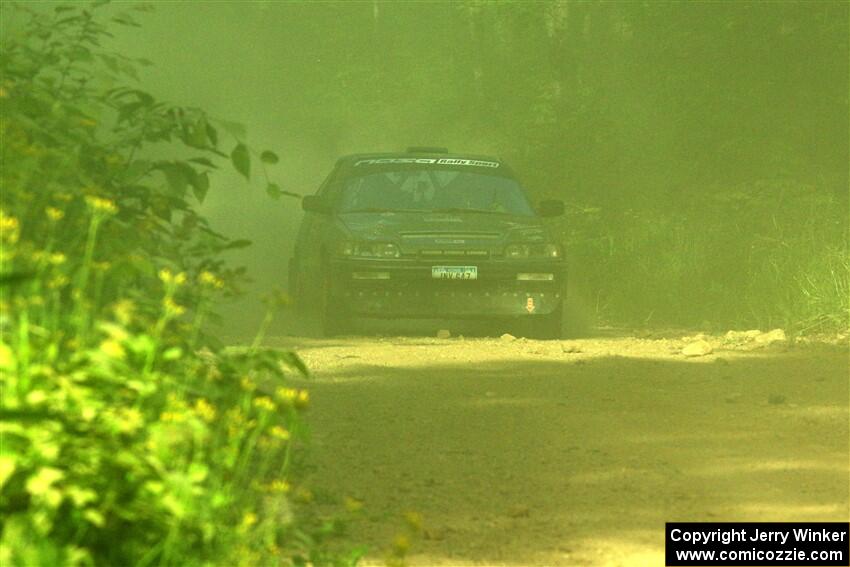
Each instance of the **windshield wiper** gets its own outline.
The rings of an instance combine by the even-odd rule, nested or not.
[[[346,211],[342,211],[342,213],[373,213],[396,212],[425,212],[417,209],[401,209],[393,208],[371,207],[367,207],[365,208],[355,209]]]
[[[451,207],[444,208],[439,208],[428,210],[429,213],[466,213],[489,214],[511,214],[506,212],[486,209]]]
[[[452,207],[429,209],[406,209],[394,208],[372,207],[367,207],[340,212],[344,214],[355,213],[448,213],[465,213],[490,214],[511,215],[507,212],[484,209]]]

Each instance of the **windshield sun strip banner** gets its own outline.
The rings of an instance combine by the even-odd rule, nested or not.
[[[431,164],[440,165],[463,166],[498,168],[501,163],[491,161],[456,158],[377,158],[373,159],[365,159],[357,161],[354,166],[373,165],[412,164]]]

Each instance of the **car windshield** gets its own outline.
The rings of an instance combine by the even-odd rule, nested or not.
[[[350,178],[343,183],[338,209],[341,213],[395,211],[450,212],[471,212],[530,216],[534,214],[517,181],[505,177],[455,170],[424,169],[388,171]]]

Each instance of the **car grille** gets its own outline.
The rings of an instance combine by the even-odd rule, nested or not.
[[[462,240],[488,240],[499,239],[502,235],[497,232],[463,232],[459,231],[443,232],[421,231],[423,232],[403,232],[399,233],[402,239],[437,240],[453,240],[457,239]]]
[[[424,259],[449,259],[453,258],[476,259],[487,259],[490,255],[489,250],[473,249],[469,250],[465,249],[424,249],[419,251],[418,256]]]

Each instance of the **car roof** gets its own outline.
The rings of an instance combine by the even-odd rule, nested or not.
[[[513,177],[513,173],[508,165],[500,158],[488,155],[437,151],[408,151],[406,152],[379,152],[359,153],[344,155],[337,160],[337,170],[350,172],[354,170],[356,164],[364,160],[403,159],[463,160],[487,162],[499,165],[475,168],[480,171],[487,170],[491,174],[508,177]],[[459,164],[436,164],[442,168],[456,168]],[[385,167],[396,167],[400,164],[385,164]],[[410,164],[419,167],[430,164]]]
[[[360,153],[350,154],[343,156],[338,159],[339,162],[353,161],[365,159],[407,158],[415,157],[418,158],[449,159],[469,159],[494,161],[502,163],[501,159],[495,156],[469,153],[441,152],[370,152],[368,153]]]

